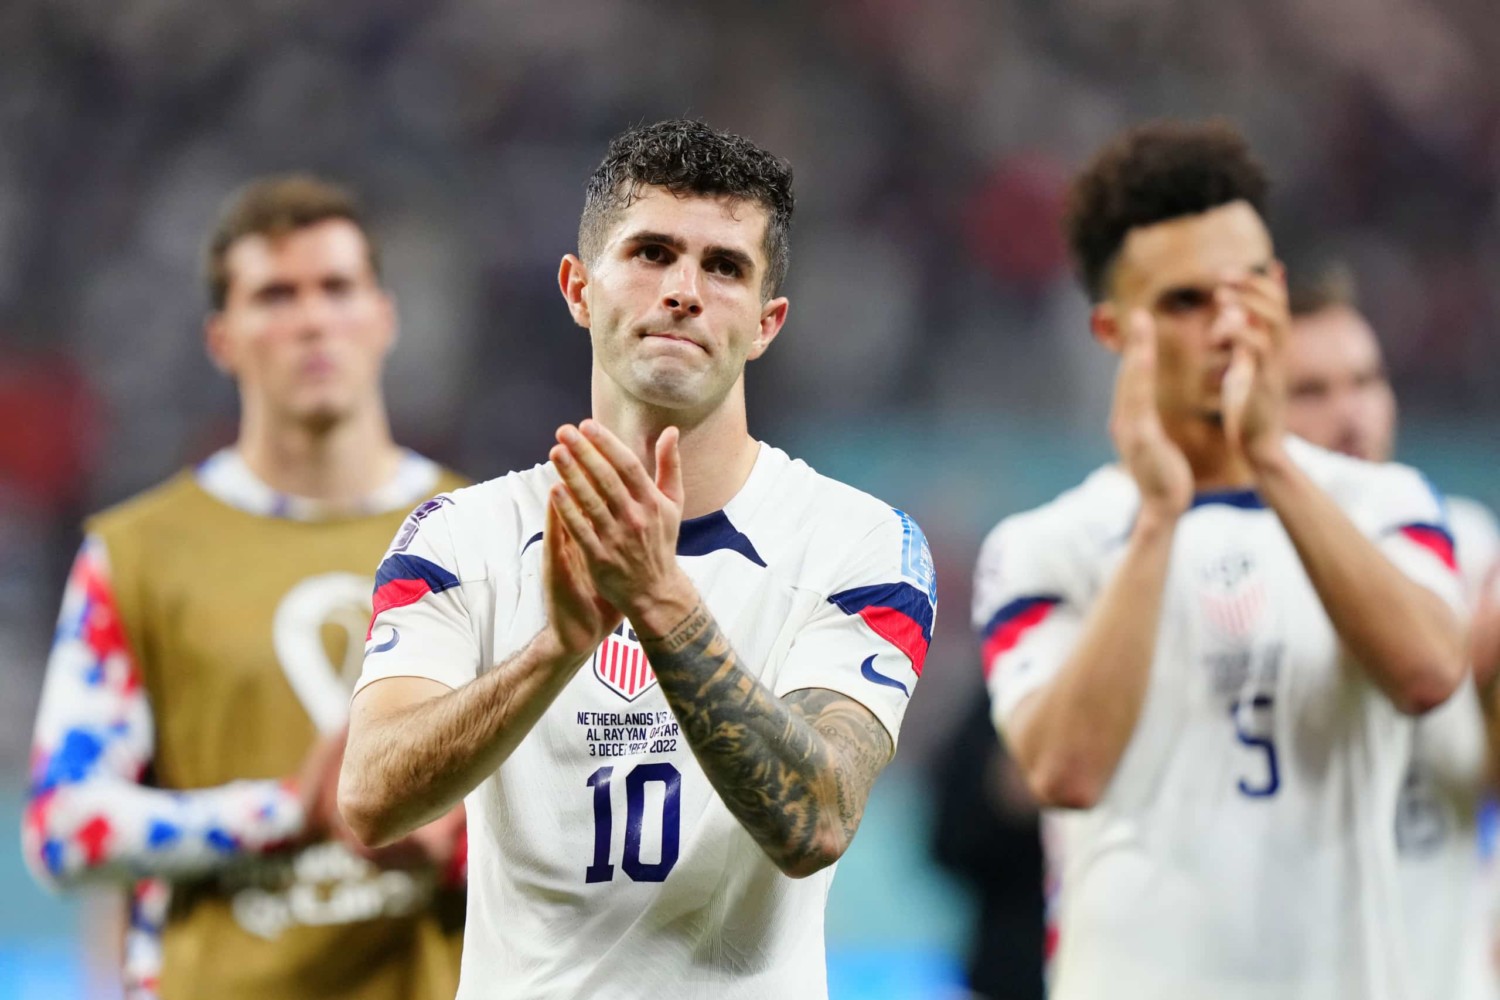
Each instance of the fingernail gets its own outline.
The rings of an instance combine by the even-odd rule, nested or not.
[[[566,443],[575,443],[579,438],[578,431],[570,425],[566,425],[559,432],[559,438]]]

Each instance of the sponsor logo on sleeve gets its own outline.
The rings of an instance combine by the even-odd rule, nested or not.
[[[872,654],[864,660],[861,666],[861,674],[865,679],[877,684],[894,688],[899,690],[909,698],[909,690],[903,682],[874,669],[874,663],[878,654]]]

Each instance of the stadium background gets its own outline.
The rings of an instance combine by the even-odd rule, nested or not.
[[[404,329],[387,381],[399,439],[481,478],[542,459],[552,428],[585,412],[588,343],[557,301],[555,263],[573,244],[583,182],[610,135],[629,123],[687,114],[748,135],[794,162],[798,189],[788,332],[748,376],[753,432],[913,513],[930,534],[942,582],[938,637],[894,764],[835,883],[828,928],[834,998],[952,996],[972,901],[928,859],[928,773],[948,731],[981,689],[967,624],[968,577],[979,538],[997,518],[1065,489],[1110,453],[1103,431],[1112,360],[1091,343],[1056,223],[1068,174],[1115,129],[1148,116],[1226,114],[1245,128],[1275,176],[1274,229],[1286,254],[1336,253],[1352,261],[1388,353],[1404,416],[1400,453],[1446,489],[1500,504],[1500,25],[1490,0],[1261,0],[1207,5],[1181,0],[839,0],[718,5],[661,0],[236,2],[5,0],[0,10],[0,789],[0,996],[81,996],[76,903],[51,900],[24,875],[16,843],[31,721],[62,580],[82,515],[139,490],[230,439],[236,399],[202,354],[199,252],[219,201],[258,172],[307,167],[345,180],[362,193],[380,234]]]

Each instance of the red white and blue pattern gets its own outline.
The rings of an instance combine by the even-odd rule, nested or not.
[[[613,634],[609,635],[595,652],[593,658],[593,672],[602,684],[626,701],[633,701],[656,685],[656,679],[643,649],[632,631],[622,624]]]
[[[1017,646],[1028,632],[1040,625],[1061,602],[1061,597],[1049,595],[1019,597],[1007,603],[994,614],[982,631],[982,664],[985,677],[989,677],[1003,655]]]
[[[874,631],[907,656],[916,675],[920,677],[931,640],[935,609],[927,592],[904,581],[853,588],[831,595],[827,600],[849,615],[858,615]]]
[[[154,751],[154,725],[141,677],[118,617],[102,542],[87,538],[70,573],[48,668],[35,732],[22,844],[27,861],[44,884],[66,885],[97,875],[131,878],[148,874],[186,876],[214,870],[236,853],[272,850],[299,832],[303,821],[298,798],[276,781],[247,781],[190,793],[170,792],[141,785]]]
[[[1400,526],[1399,531],[1402,536],[1427,550],[1437,557],[1450,571],[1458,572],[1455,542],[1451,532],[1442,524],[1412,523]]]
[[[370,628],[367,632],[366,641],[370,640],[375,620],[383,612],[415,603],[426,595],[439,593],[459,585],[459,579],[452,573],[436,563],[418,556],[407,554],[388,555],[377,570],[375,590],[372,599],[373,609]]]

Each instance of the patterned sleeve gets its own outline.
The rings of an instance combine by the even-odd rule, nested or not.
[[[1459,570],[1454,536],[1444,501],[1422,474],[1407,466],[1392,463],[1369,468],[1370,481],[1364,485],[1361,500],[1353,512],[1356,524],[1377,542],[1383,553],[1413,580],[1434,592],[1456,611],[1462,612],[1466,602]]]
[[[362,672],[354,690],[356,694],[374,681],[397,676],[424,677],[455,689],[474,679],[481,671],[481,650],[465,599],[463,583],[473,589],[480,581],[463,579],[449,518],[455,501],[446,493],[421,504],[408,516],[378,567],[372,603],[373,609]]]
[[[1005,520],[985,539],[976,566],[972,621],[981,645],[981,660],[998,727],[1002,728],[1015,708],[1031,694],[1047,685],[1058,673],[1079,637],[1084,619],[1087,586],[1067,564],[1068,542],[1053,535],[1033,514]]]
[[[937,600],[935,575],[928,545],[917,523],[902,511],[892,511],[854,550],[830,594],[793,641],[776,686],[777,696],[805,688],[826,688],[846,695],[868,708],[888,731],[894,745],[911,695],[921,674],[932,637]]]
[[[299,800],[292,790],[275,780],[243,781],[209,789],[175,792],[143,785],[154,749],[154,724],[142,677],[119,620],[103,542],[91,536],[85,540],[69,576],[46,673],[34,737],[28,798],[23,821],[23,853],[41,883],[57,889],[92,878],[133,879],[144,876],[185,877],[211,872],[244,855],[274,850],[298,834],[304,824]]]

